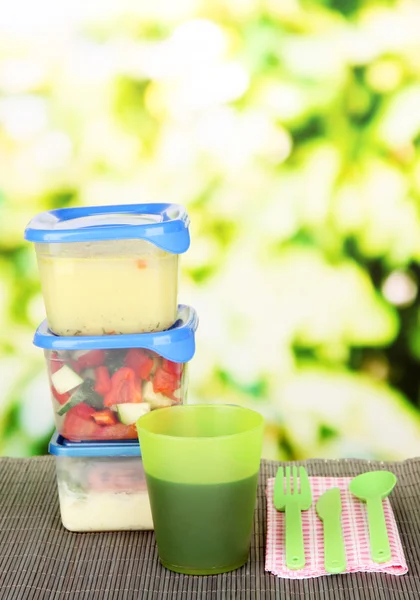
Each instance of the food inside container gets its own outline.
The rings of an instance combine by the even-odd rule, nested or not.
[[[40,213],[30,222],[24,236],[35,244],[43,295],[49,327],[55,334],[65,336],[83,336],[140,333],[166,330],[176,321],[178,281],[178,256],[189,248],[188,215],[181,206],[166,204],[142,204],[119,206],[71,208]]]
[[[52,437],[48,451],[56,457],[57,482],[62,522],[66,529],[79,532],[96,531],[134,530],[153,529],[153,524],[143,466],[138,442],[103,443],[88,442],[75,444],[66,440],[56,432]]]
[[[60,335],[90,335],[138,333],[168,329],[174,322],[176,317],[178,276],[178,255],[165,252],[142,240],[122,240],[124,241],[96,242],[91,257],[86,255],[85,246],[80,244],[62,244],[59,255],[51,255],[51,244],[48,249],[37,243],[38,264],[47,313],[52,331]]]
[[[139,417],[153,410],[184,403],[187,395],[187,368],[195,350],[195,332],[198,322],[195,311],[190,307],[179,305],[178,319],[173,327],[165,332],[116,336],[59,337],[49,332],[46,321],[39,327],[34,338],[35,345],[44,348],[57,432],[70,441],[138,439],[135,424]]]

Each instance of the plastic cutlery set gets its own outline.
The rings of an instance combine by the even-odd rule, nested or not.
[[[301,512],[309,509],[313,502],[310,480],[304,467],[294,467],[278,468],[275,481],[273,498],[275,510],[285,512],[285,543],[286,565],[291,570],[302,570],[306,564]],[[383,563],[391,560],[391,552],[382,501],[390,494],[397,480],[393,473],[386,471],[374,471],[361,474],[350,481],[349,490],[354,497],[366,503],[371,557],[377,563]],[[318,498],[315,506],[317,515],[323,524],[324,554],[324,562],[325,570],[330,573],[343,573],[346,569],[346,554],[341,521],[342,505],[340,489],[333,486]]]

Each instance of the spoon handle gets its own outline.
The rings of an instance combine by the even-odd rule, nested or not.
[[[384,513],[382,499],[379,497],[367,499],[367,509],[369,529],[371,554],[373,560],[378,563],[383,563],[389,561],[391,558],[391,551],[389,541],[387,528]]]

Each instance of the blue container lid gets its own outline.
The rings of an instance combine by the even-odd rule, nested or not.
[[[189,218],[185,208],[177,204],[159,203],[116,205],[66,208],[43,212],[35,216],[30,222],[25,230],[24,237],[31,242],[44,243],[93,242],[91,241],[126,239],[142,239],[150,242],[168,252],[178,254],[185,252],[189,248],[190,240],[188,227]]]
[[[49,350],[76,350],[144,348],[155,352],[167,360],[179,363],[189,362],[195,354],[195,334],[198,324],[197,312],[191,307],[184,305],[178,305],[177,321],[170,329],[160,332],[132,334],[93,336],[58,336],[50,331],[46,320],[42,322],[35,333],[33,341],[34,345]]]
[[[48,449],[50,454],[57,456],[64,457],[137,457],[141,456],[139,442],[127,440],[123,441],[100,441],[70,442],[60,435],[56,431],[51,438]]]

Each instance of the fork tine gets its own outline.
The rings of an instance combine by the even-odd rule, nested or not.
[[[290,466],[286,466],[285,474],[286,484],[286,494],[291,494],[291,479]]]
[[[297,495],[299,494],[298,485],[298,471],[297,467],[293,466],[292,470],[293,482],[293,492],[291,492],[295,495]]]
[[[312,499],[312,494],[308,474],[304,467],[300,467],[299,470],[300,483],[301,493],[302,496],[305,496],[305,500],[308,506],[310,506]]]
[[[305,468],[300,466],[299,470],[299,474],[301,486],[301,491],[303,492],[308,486],[309,488],[309,480],[307,472]]]

